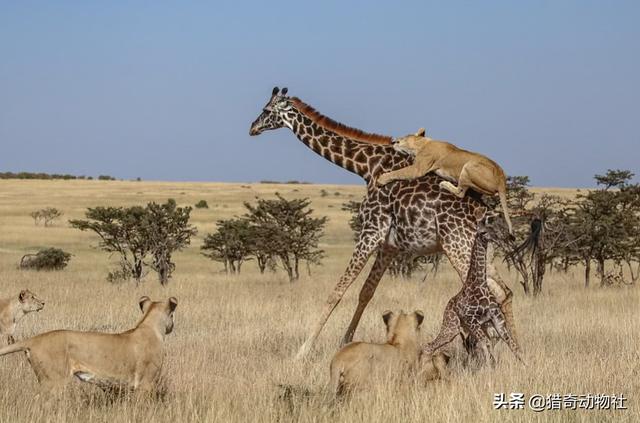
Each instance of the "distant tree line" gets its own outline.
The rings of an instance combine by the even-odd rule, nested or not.
[[[85,176],[83,175],[79,176],[67,174],[51,174],[39,172],[0,172],[0,179],[27,179],[50,180],[92,180],[95,178],[92,176]],[[100,175],[95,179],[102,180],[116,180],[116,178],[109,175]]]
[[[315,217],[308,198],[288,200],[276,193],[276,199],[257,199],[256,204],[244,203],[247,212],[242,216],[217,222],[217,231],[206,236],[202,247],[203,255],[211,259],[223,263],[226,273],[240,273],[244,262],[255,260],[261,274],[268,270],[274,271],[279,267],[285,270],[291,282],[300,279],[300,266],[305,265],[310,275],[312,265],[319,265],[325,253],[318,245],[328,218],[324,217]]]
[[[311,184],[310,182],[304,181],[293,180],[285,181],[266,180],[262,180],[258,183],[263,184]]]

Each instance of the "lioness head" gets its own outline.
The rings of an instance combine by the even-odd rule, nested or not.
[[[393,146],[395,150],[413,155],[415,155],[420,146],[429,139],[425,137],[425,128],[421,128],[414,134],[409,135],[402,137],[393,139]]]
[[[142,296],[139,301],[139,306],[142,312],[145,317],[153,315],[154,318],[159,320],[165,329],[165,334],[168,334],[172,332],[174,325],[174,313],[177,306],[177,300],[175,297],[171,297],[166,301],[153,302],[148,296]]]
[[[401,309],[399,312],[395,312],[388,310],[383,313],[382,317],[387,329],[387,341],[393,344],[395,341],[416,340],[418,335],[419,330],[424,318],[422,311],[418,310],[412,313],[404,313]]]
[[[44,308],[45,303],[41,300],[36,297],[31,291],[27,290],[23,290],[19,293],[18,298],[21,309],[26,313],[37,311],[39,311]]]

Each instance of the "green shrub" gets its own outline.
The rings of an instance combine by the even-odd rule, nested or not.
[[[206,200],[200,200],[195,204],[195,208],[199,208],[197,209],[204,208],[209,208],[208,204]]]
[[[60,270],[66,267],[71,258],[71,254],[57,248],[45,248],[47,249],[42,249],[36,254],[28,254],[23,256],[20,262],[20,269],[43,270]]]

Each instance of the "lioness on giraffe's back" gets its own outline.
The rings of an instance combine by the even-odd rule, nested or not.
[[[510,233],[512,233],[512,226],[509,215],[506,197],[506,177],[502,168],[492,160],[480,154],[461,149],[447,142],[437,141],[425,136],[425,130],[422,128],[415,134],[399,138],[393,144],[396,150],[406,152],[414,155],[414,163],[406,167],[382,174],[377,181],[377,185],[383,185],[396,180],[404,180],[417,178],[433,172],[446,179],[457,181],[457,187],[448,181],[440,181],[440,186],[461,198],[465,195],[467,189],[471,188],[482,194],[491,195],[498,194],[503,211]]]
[[[121,333],[113,334],[97,332],[83,332],[67,330],[57,330],[41,334],[1,349],[0,356],[17,352],[24,351],[40,384],[47,390],[52,391],[59,389],[75,377],[82,381],[94,384],[105,390],[111,390],[126,387],[134,390],[151,391],[157,386],[163,362],[163,342],[166,335],[172,332],[174,324],[174,312],[177,306],[177,301],[173,296],[166,301],[154,302],[145,296],[138,301],[143,317],[133,329]]]

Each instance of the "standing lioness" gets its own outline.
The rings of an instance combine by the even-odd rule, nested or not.
[[[163,343],[165,336],[172,331],[174,324],[174,312],[177,306],[177,301],[173,296],[166,301],[153,302],[146,296],[138,300],[143,316],[135,328],[119,334],[62,330],[51,331],[0,349],[0,356],[24,350],[38,380],[44,388],[51,391],[60,388],[75,377],[83,381],[95,384],[106,390],[125,387],[147,391],[152,390],[158,381],[163,361]]]
[[[44,308],[45,302],[39,299],[30,291],[25,289],[21,291],[18,295],[10,298],[0,299],[0,335],[5,336],[8,344],[13,344],[15,341],[13,336],[18,322],[27,314],[33,312],[38,312]]]
[[[394,140],[394,149],[408,153],[414,156],[414,163],[404,168],[385,173],[378,178],[377,185],[384,185],[392,181],[418,178],[432,172],[446,179],[457,181],[457,187],[448,181],[441,181],[440,186],[462,199],[466,192],[470,187],[481,194],[492,195],[498,194],[508,228],[512,234],[512,226],[508,211],[506,193],[506,177],[502,168],[492,160],[480,154],[461,149],[447,142],[437,141],[425,136],[425,131],[422,127],[416,134],[407,136]]]

